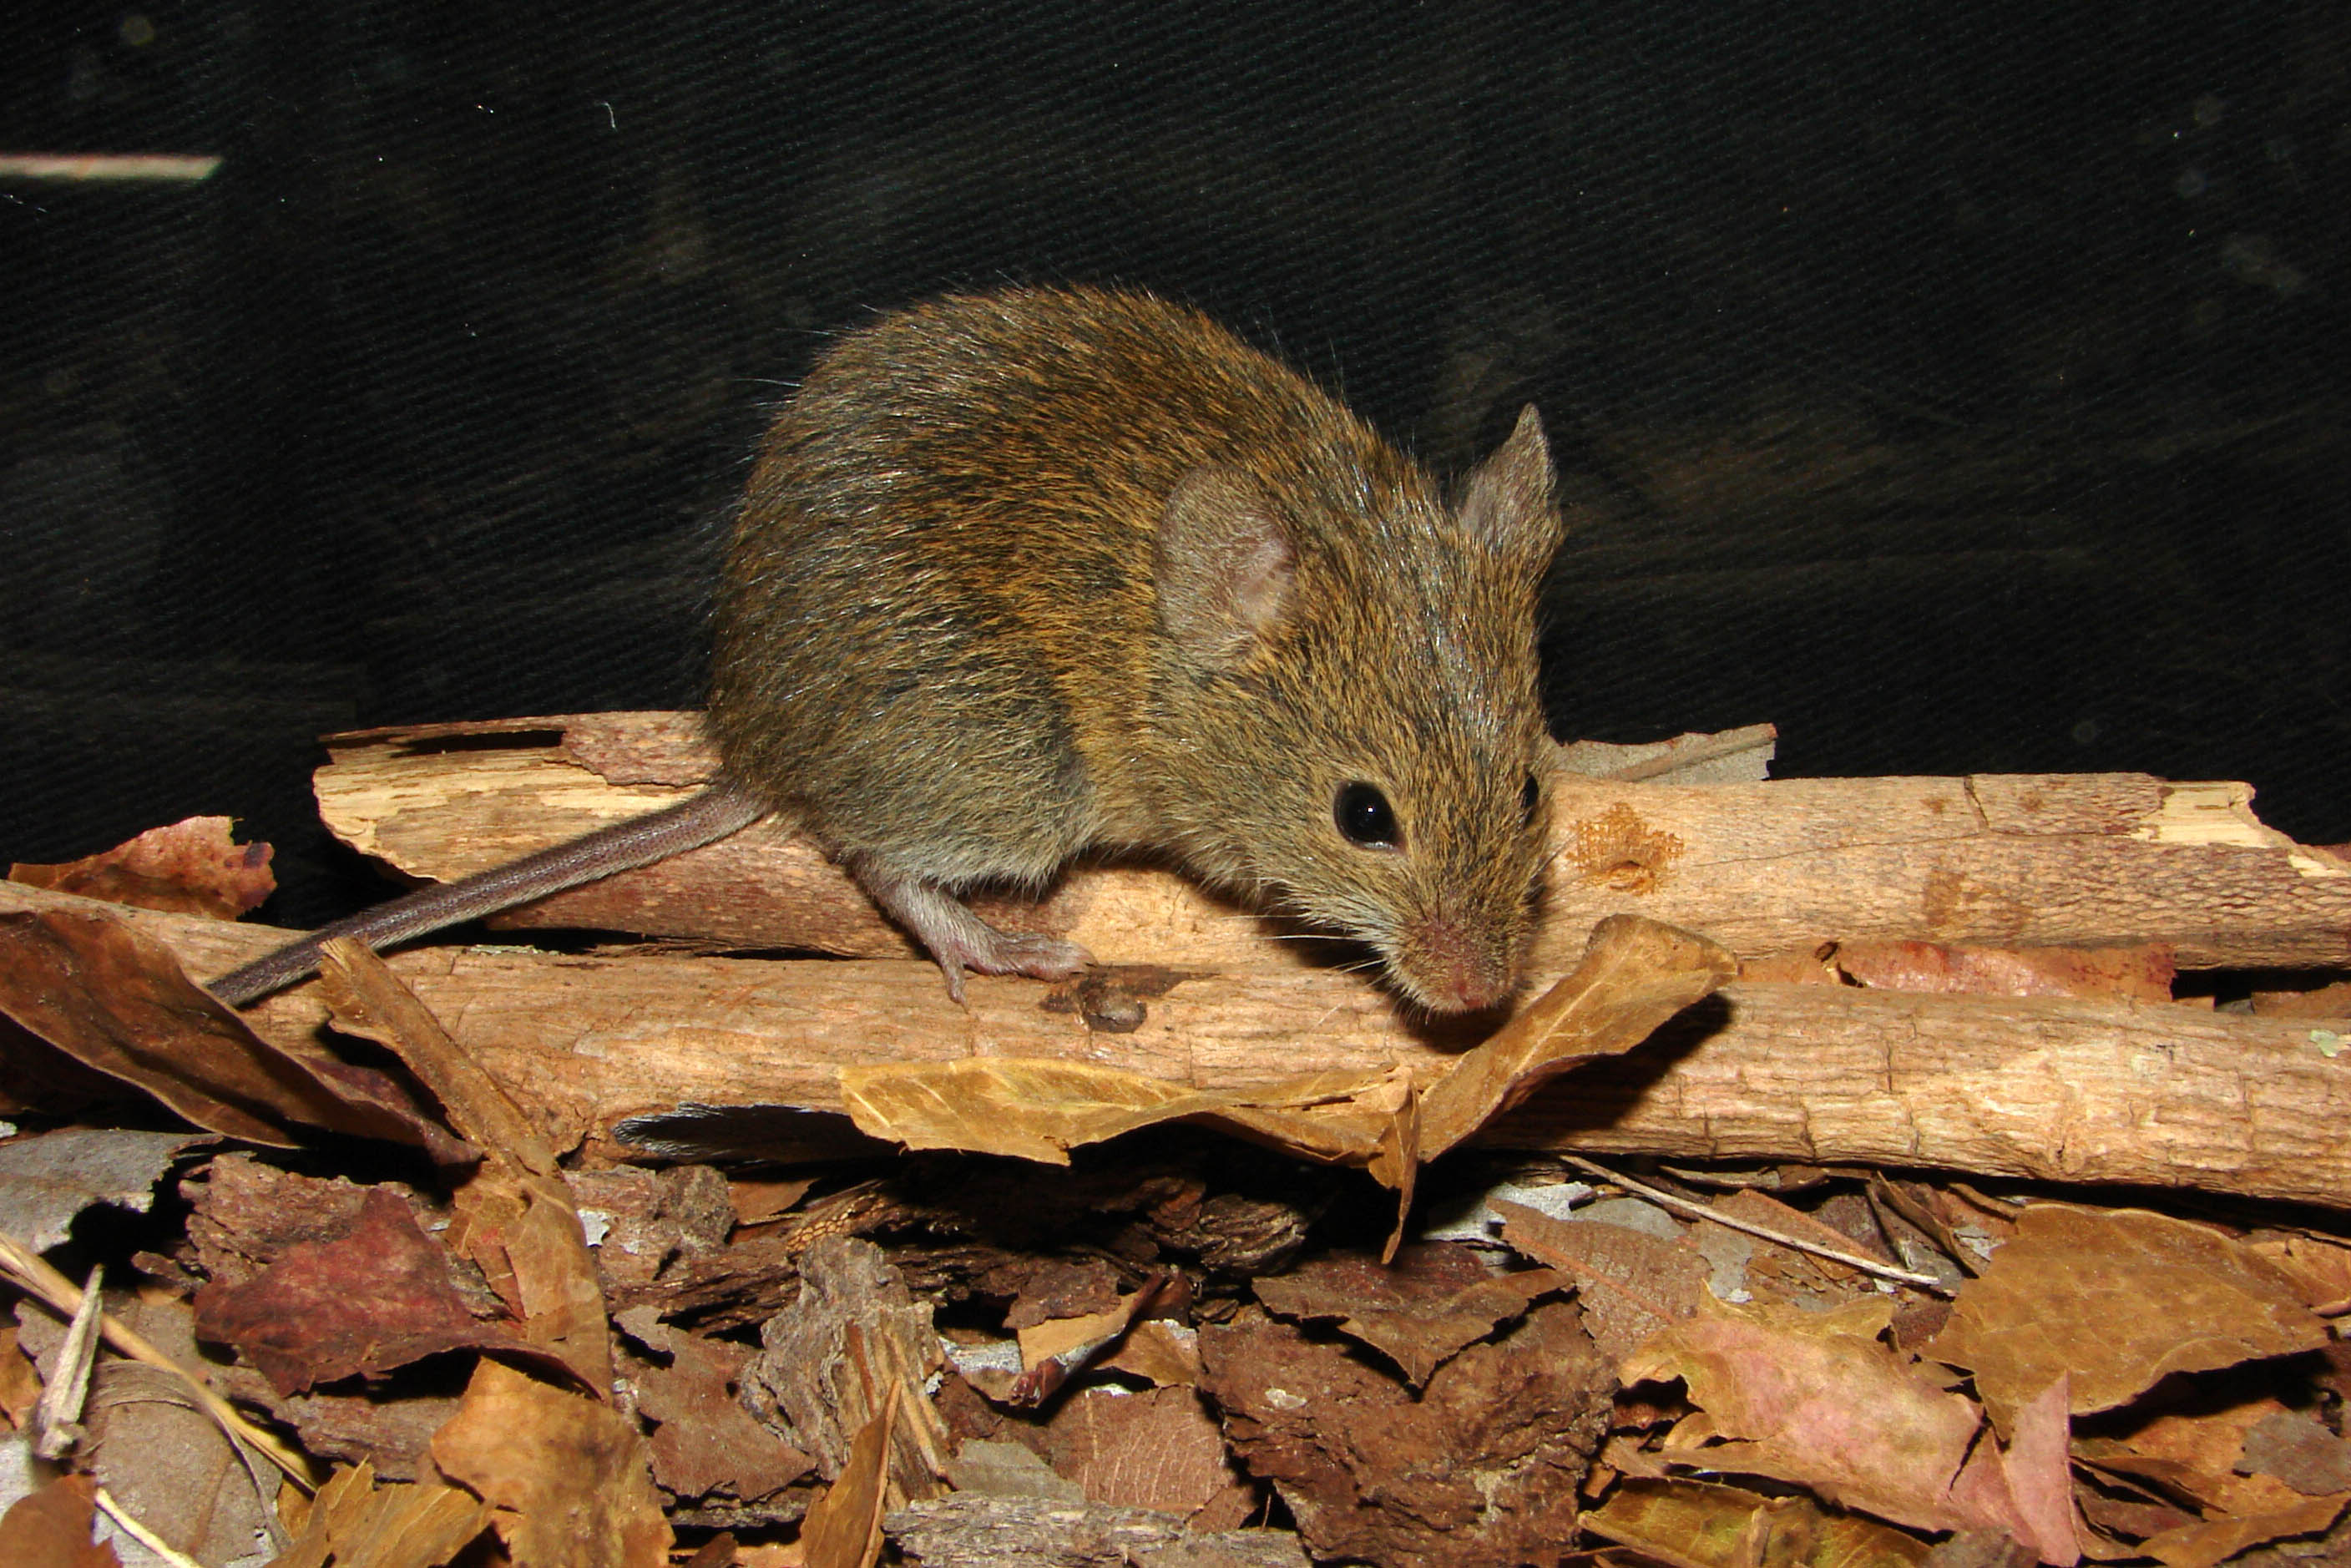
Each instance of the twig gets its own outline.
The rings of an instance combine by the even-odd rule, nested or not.
[[[1566,1163],[1665,1206],[1792,1249],[1827,1259],[1866,1273],[1947,1296],[1952,1289],[1932,1276],[1903,1270],[1855,1253],[1828,1248],[1711,1210],[1708,1206],[1686,1199],[1617,1174],[1580,1155],[1562,1155]]]
[[[115,154],[0,154],[0,179],[13,178],[69,183],[198,183],[209,178],[223,162],[218,155]]]
[[[251,1423],[208,1386],[200,1372],[184,1364],[110,1314],[101,1314],[99,1321],[104,1338],[119,1352],[133,1359],[174,1374],[188,1384],[197,1402],[233,1439],[250,1443],[306,1492],[316,1486],[308,1459],[273,1435]],[[0,1272],[68,1318],[81,1311],[85,1293],[37,1254],[13,1237],[0,1232]]]
[[[75,1311],[57,1354],[52,1375],[32,1415],[33,1450],[37,1458],[58,1461],[78,1446],[86,1434],[81,1423],[94,1366],[99,1329],[97,1308],[102,1292],[103,1268],[94,1269],[81,1306]]]
[[[105,1487],[95,1488],[94,1500],[98,1507],[122,1531],[172,1568],[204,1568],[197,1561],[173,1548],[131,1515],[109,1492]]]

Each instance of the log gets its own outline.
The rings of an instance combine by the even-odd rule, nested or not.
[[[2351,865],[2261,825],[2241,782],[2169,782],[2137,774],[1799,779],[1704,784],[1590,777],[1559,770],[1552,782],[1553,848],[1547,923],[1532,964],[1537,976],[1562,973],[1580,955],[1586,931],[1605,914],[1637,913],[1709,935],[1743,958],[1866,937],[1990,946],[2168,946],[2181,967],[2339,966],[2351,961]],[[336,739],[316,785],[327,821],[346,841],[420,879],[458,876],[676,799],[708,778],[712,761],[689,714],[621,714],[368,732]],[[764,824],[720,844],[544,901],[510,923],[640,932],[737,948],[787,947],[867,957],[912,956],[908,946],[813,844]],[[999,925],[1069,936],[1107,962],[1279,971],[1310,961],[1270,925],[1165,872],[1129,865],[1073,870],[1043,904],[1015,898],[976,901]]]
[[[1994,1176],[2181,1187],[2351,1207],[2351,1074],[2335,1056],[2339,1034],[2310,1019],[2222,1014],[2184,1004],[1913,995],[1837,987],[1739,982],[1692,1010],[1631,1055],[1580,1068],[1487,1133],[1485,1142],[1533,1149],[1930,1167]],[[629,1155],[619,1124],[681,1107],[839,1106],[836,1070],[855,1063],[1042,1055],[1119,1067],[1195,1086],[1252,1086],[1323,1069],[1372,1072],[1399,1061],[1426,1082],[1472,1040],[1418,1030],[1359,977],[1310,970],[1231,974],[1148,968],[1113,969],[1066,986],[974,977],[966,1010],[946,998],[935,969],[918,962],[564,956],[513,950],[442,947],[399,954],[392,964],[466,1049],[568,1147],[581,1143],[598,1158]],[[32,888],[0,883],[0,908],[110,909],[175,947],[196,974],[219,972],[282,933],[110,906]],[[308,1034],[324,1016],[314,983],[271,999],[247,1015],[277,1038]]]

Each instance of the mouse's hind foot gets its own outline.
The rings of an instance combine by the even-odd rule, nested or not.
[[[1019,975],[1047,980],[1065,979],[1093,963],[1091,953],[1078,944],[1041,934],[1003,931],[986,923],[954,895],[931,883],[861,863],[853,868],[858,880],[879,906],[926,948],[945,975],[949,991],[959,1003],[964,999],[963,976],[967,970],[991,975]]]

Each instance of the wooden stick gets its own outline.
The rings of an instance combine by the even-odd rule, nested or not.
[[[1782,780],[1699,785],[1592,779],[1561,772],[1553,781],[1554,853],[1537,972],[1563,974],[1603,915],[1633,912],[1705,933],[1744,958],[1836,940],[1882,938],[2009,946],[2169,946],[2182,967],[2336,966],[2351,962],[2351,866],[2262,826],[2241,783],[2168,783],[2141,774]],[[340,739],[317,784],[327,820],[348,841],[421,879],[458,876],[677,799],[706,779],[712,760],[687,715],[603,715],[375,732]],[[655,934],[735,946],[791,946],[855,956],[912,956],[906,943],[810,842],[757,827],[724,843],[561,895],[509,917],[511,923]],[[1045,904],[996,900],[983,911],[999,924],[1072,937],[1106,961],[1239,969],[1295,968],[1300,946],[1246,912],[1163,872],[1120,868],[1075,871]]]
[[[2335,1055],[2345,1033],[2320,1021],[2217,1013],[2186,1005],[1907,994],[1851,988],[1740,982],[1683,1015],[1634,1052],[1577,1069],[1489,1132],[1487,1142],[1587,1153],[1936,1167],[1984,1176],[2188,1187],[2351,1208],[2351,1076]],[[1229,973],[1148,967],[1096,971],[1068,986],[974,977],[967,1009],[948,999],[935,968],[920,962],[579,957],[444,946],[397,955],[391,964],[480,1065],[547,1124],[559,1149],[585,1140],[600,1155],[624,1153],[615,1124],[685,1105],[840,1107],[836,1073],[843,1064],[1016,1056],[1073,1059],[1197,1086],[1250,1086],[1328,1070],[1371,1073],[1400,1061],[1426,1082],[1475,1038],[1417,1030],[1360,977],[1320,971]],[[186,954],[199,974],[230,967],[221,946],[270,942],[272,933],[191,917],[118,911]],[[312,984],[271,999],[246,1016],[273,1038],[308,1034],[325,1016]],[[27,886],[0,883],[0,908],[113,908]]]

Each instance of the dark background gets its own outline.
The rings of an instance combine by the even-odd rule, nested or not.
[[[1782,774],[2113,769],[2254,781],[2265,820],[2311,842],[2351,840],[2345,675],[2346,225],[2351,225],[2351,21],[2334,5],[1757,4],[559,5],[382,0],[110,6],[31,3],[0,16],[0,152],[218,152],[213,178],[174,187],[0,180],[0,860],[62,860],[192,812],[233,813],[280,845],[281,920],[322,919],[368,885],[317,829],[306,789],[318,732],[356,725],[695,703],[709,562],[759,426],[829,332],[939,288],[1015,279],[1137,284],[1196,302],[1305,367],[1440,470],[1456,474],[1533,399],[1549,420],[1575,530],[1554,579],[1548,685],[1560,735],[1628,740],[1774,720]]]

